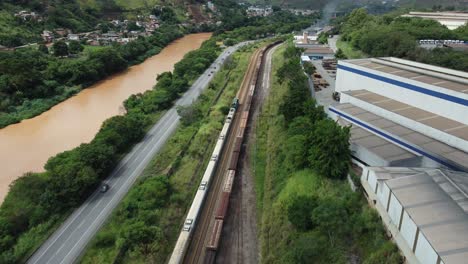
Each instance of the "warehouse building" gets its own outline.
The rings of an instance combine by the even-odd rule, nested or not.
[[[302,56],[304,56],[310,58],[311,60],[330,59],[334,59],[334,52],[329,47],[325,45],[321,45],[321,46],[312,47],[308,48],[303,52]]]
[[[389,167],[369,167],[364,169],[361,180],[364,189],[369,198],[374,204],[389,232],[405,256],[408,263],[436,264],[458,264],[465,263],[468,258],[468,174],[439,169]]]
[[[350,124],[354,127],[358,127],[386,141],[400,149],[394,153],[400,153],[402,157],[409,157],[405,162],[398,162],[399,166],[441,167],[453,170],[468,171],[468,77],[467,73],[394,58],[382,58],[378,59],[363,59],[339,61],[336,84],[336,91],[340,93],[340,104],[329,108],[332,117],[344,125]],[[356,149],[363,150],[356,154],[358,159],[371,166],[387,166],[392,165],[393,160],[387,160],[379,159],[380,153],[388,151],[378,142],[361,142],[352,133],[352,144]]]
[[[329,107],[328,115],[344,126],[351,126],[351,136],[350,143],[354,162],[362,168],[361,183],[369,199],[375,206],[387,228],[404,255],[408,263],[449,264],[467,263],[468,255],[468,79],[468,73],[395,58],[373,58],[339,61],[337,68],[336,91],[340,93],[340,103]]]

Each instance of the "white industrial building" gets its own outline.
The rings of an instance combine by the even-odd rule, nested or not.
[[[390,233],[409,263],[434,264],[457,264],[467,263],[468,257],[468,196],[467,173],[451,171],[440,169],[385,167],[369,167],[364,169],[361,177],[362,185],[369,199],[373,201],[377,210]]]
[[[409,263],[436,264],[468,263],[468,81],[468,73],[395,58],[375,58],[338,61],[335,91],[340,92],[340,103],[329,107],[328,114],[340,124],[346,126],[351,126],[351,149],[355,162],[363,168],[361,182],[369,198],[375,205],[388,229]]]
[[[468,171],[468,73],[394,58],[382,58],[378,59],[363,59],[339,61],[337,69],[336,91],[341,94],[340,104],[329,108],[332,117],[345,124],[351,123],[355,127],[362,129],[392,144],[400,149],[393,151],[397,157],[408,157],[408,164],[412,166],[431,167],[442,167],[454,170]],[[353,144],[361,146],[367,151],[357,158],[370,161],[369,166],[389,166],[392,160],[388,161],[376,159],[386,149],[379,149],[379,142],[365,142]],[[399,166],[405,166],[404,162],[400,162]]]
[[[403,15],[403,17],[417,17],[425,19],[429,19],[437,21],[441,24],[445,26],[449,29],[452,30],[464,25],[468,22],[468,13],[464,12],[410,12],[407,14]]]

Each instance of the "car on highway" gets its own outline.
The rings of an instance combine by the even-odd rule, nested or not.
[[[100,192],[103,193],[107,192],[110,188],[111,187],[107,184],[103,184],[100,189]]]

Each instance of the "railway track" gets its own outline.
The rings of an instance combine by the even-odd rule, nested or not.
[[[189,263],[214,263],[221,238],[224,224],[231,196],[233,182],[236,178],[240,154],[246,129],[248,124],[252,102],[259,77],[265,51],[276,44],[277,42],[254,51],[251,57],[242,83],[221,131],[209,162],[186,218],[182,229],[169,262],[170,264]]]
[[[216,207],[221,200],[221,190],[224,179],[224,175],[228,168],[231,158],[231,153],[233,152],[235,140],[237,134],[240,128],[241,115],[239,110],[232,123],[232,127],[228,136],[228,140],[221,155],[221,159],[216,170],[211,186],[202,211],[201,210],[199,222],[196,227],[185,257],[184,263],[213,263],[215,255],[211,252],[206,253],[206,241],[210,234],[214,224],[214,212]],[[259,48],[252,55],[245,75],[242,83],[237,95],[240,105],[238,109],[243,109],[246,102],[249,89],[261,51]]]

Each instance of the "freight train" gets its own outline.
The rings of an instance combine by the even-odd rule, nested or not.
[[[206,249],[212,252],[217,250],[220,242],[224,219],[228,209],[230,196],[232,189],[245,132],[247,126],[251,106],[264,54],[266,50],[279,43],[278,41],[263,48],[260,53],[250,85],[246,101],[242,106],[240,125],[238,132],[235,136],[234,146],[228,168],[225,174],[221,197],[221,201],[219,202],[214,214],[214,224],[210,233]],[[239,98],[234,99],[215,147],[208,165],[194,199],[190,208],[173,252],[169,261],[170,264],[178,264],[183,262],[193,231],[202,208],[209,189],[209,185],[215,172],[219,158],[227,138],[234,116],[238,110],[239,104]]]

